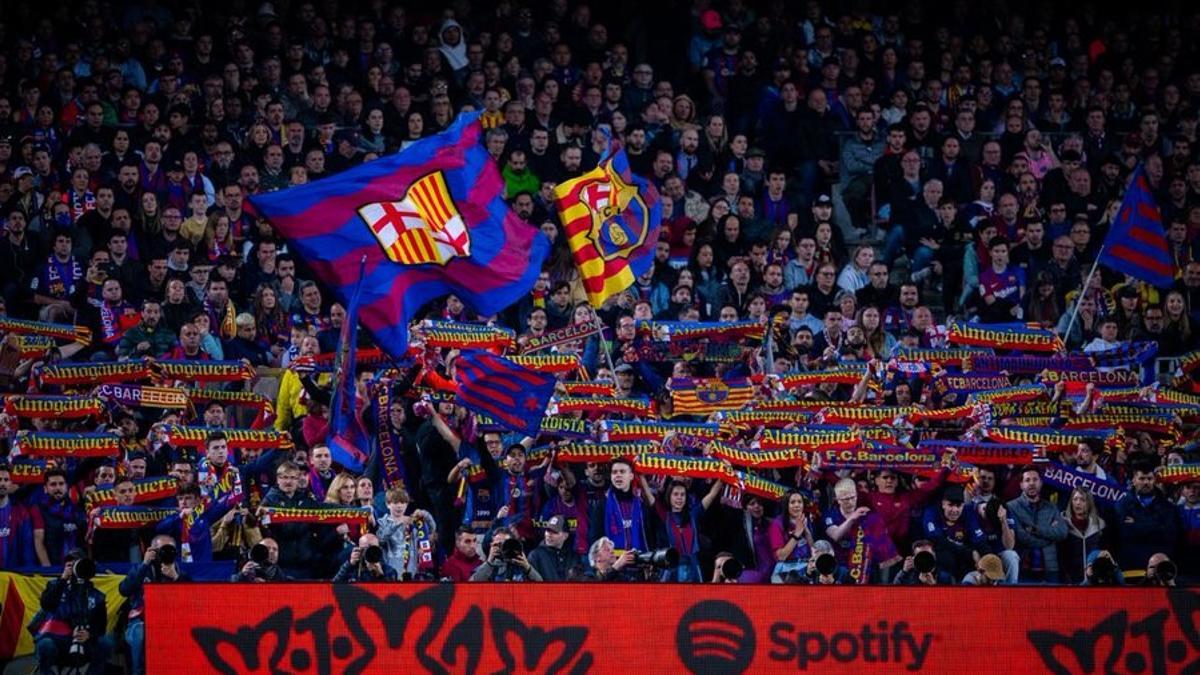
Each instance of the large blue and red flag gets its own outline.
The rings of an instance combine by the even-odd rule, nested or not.
[[[529,436],[537,436],[544,412],[554,391],[556,379],[554,375],[533,370],[486,351],[472,350],[463,352],[454,363],[457,381],[457,402],[475,412],[491,417],[504,426]]]
[[[407,327],[419,308],[434,298],[453,293],[482,315],[494,314],[510,305],[533,286],[549,249],[549,240],[535,228],[519,220],[503,199],[504,184],[498,168],[480,143],[482,128],[478,113],[461,115],[447,131],[419,141],[401,152],[309,184],[251,197],[251,203],[306,261],[320,280],[346,305],[358,281],[359,260],[366,255],[360,319],[382,349],[397,358],[407,350]]]
[[[331,417],[327,440],[333,460],[351,472],[362,473],[367,460],[367,451],[369,440],[357,416],[357,389],[356,362],[358,319],[365,262],[359,262],[359,281],[356,285],[347,306],[347,313],[340,332],[338,348],[334,362],[334,385],[331,403]]]
[[[1156,287],[1167,287],[1173,283],[1176,271],[1164,232],[1162,218],[1143,168],[1140,164],[1135,170],[1099,257],[1099,262],[1112,269],[1145,281]]]

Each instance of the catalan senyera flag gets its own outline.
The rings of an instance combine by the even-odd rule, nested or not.
[[[481,143],[482,131],[478,113],[463,114],[445,131],[417,142],[400,152],[308,184],[251,197],[251,203],[301,255],[321,281],[347,306],[358,284],[360,261],[366,258],[360,302],[360,319],[380,348],[397,359],[408,349],[408,324],[423,305],[439,297],[453,293],[483,316],[496,313],[513,303],[534,285],[551,243],[536,228],[520,220],[503,199],[504,184],[498,168]]]
[[[720,411],[740,410],[754,401],[754,385],[746,378],[737,378],[733,379],[676,377],[671,379],[670,384],[675,414],[685,414],[706,415]]]
[[[577,178],[560,183],[555,189],[556,206],[574,258],[590,302],[598,308],[609,297],[626,289],[652,265],[661,219],[661,207],[657,191],[651,183],[631,172],[625,152],[619,148],[594,169]]]

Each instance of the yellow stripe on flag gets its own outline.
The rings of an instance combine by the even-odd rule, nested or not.
[[[33,637],[26,628],[40,608],[40,597],[48,583],[56,577],[44,576],[29,576],[6,572],[0,572],[0,603],[7,602],[10,588],[15,588],[24,606],[23,614],[20,618],[19,637],[15,651],[11,656],[0,654],[0,658],[19,658],[32,655],[34,651]],[[106,596],[108,617],[107,632],[110,636],[117,623],[118,612],[125,599],[118,590],[119,583],[124,579],[124,575],[100,574],[93,579],[94,586]],[[5,607],[0,607],[0,615],[7,621],[16,616],[12,613],[4,611]],[[0,634],[10,630],[12,626],[0,626]]]

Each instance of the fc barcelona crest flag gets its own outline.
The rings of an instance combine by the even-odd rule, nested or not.
[[[624,290],[633,284],[636,278],[650,268],[658,238],[661,210],[657,191],[651,183],[631,172],[626,154],[622,149],[617,149],[610,158],[602,159],[597,167],[577,178],[563,182],[555,188],[556,203],[572,253],[590,302],[598,308],[609,297]]]
[[[675,414],[684,414],[705,415],[720,411],[740,410],[754,401],[754,385],[746,378],[736,378],[732,379],[676,377],[671,379],[670,386]]]
[[[461,115],[447,131],[419,141],[400,152],[312,183],[252,197],[250,202],[291,244],[345,306],[358,286],[360,261],[366,258],[360,301],[360,319],[382,349],[397,358],[408,349],[407,326],[420,307],[438,297],[453,293],[483,315],[496,313],[514,302],[532,287],[549,249],[549,240],[535,228],[521,221],[502,198],[504,184],[498,168],[480,142],[482,131],[478,113]]]

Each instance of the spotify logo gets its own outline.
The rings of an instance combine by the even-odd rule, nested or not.
[[[753,659],[756,647],[755,632],[751,621],[740,608],[729,602],[717,600],[706,600],[693,605],[681,618],[676,631],[676,646],[681,661],[690,672],[711,675],[740,674],[748,669]]]

